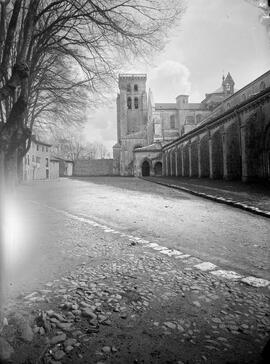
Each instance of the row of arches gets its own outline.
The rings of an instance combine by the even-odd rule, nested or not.
[[[232,124],[226,131],[226,135],[220,128],[210,136],[208,134],[198,137],[167,152],[166,152],[164,160],[165,165],[164,174],[168,176],[202,177],[218,179],[224,178],[235,179],[240,178],[241,164],[240,137],[236,123]]]
[[[156,176],[161,176],[162,174],[162,163],[159,161],[152,165],[151,161],[147,160],[144,160],[141,166],[141,173],[143,177],[145,177],[149,176],[153,174]],[[151,173],[151,168],[153,168],[153,173]]]
[[[163,175],[168,176],[199,177],[206,177],[216,179],[223,179],[234,180],[241,179],[244,181],[262,179],[270,179],[270,122],[265,122],[265,118],[261,111],[259,111],[250,116],[245,123],[241,125],[237,119],[229,123],[225,128],[221,126],[215,130],[185,141],[171,149],[166,151],[163,157],[164,168]]]

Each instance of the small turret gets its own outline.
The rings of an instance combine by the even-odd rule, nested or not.
[[[225,95],[230,95],[234,94],[234,87],[235,83],[229,71],[225,79],[223,74],[222,84],[223,90],[223,91]]]

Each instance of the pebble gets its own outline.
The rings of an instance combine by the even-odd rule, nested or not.
[[[106,353],[110,353],[111,351],[111,347],[109,346],[104,346],[102,349],[103,352]]]
[[[83,308],[82,311],[82,316],[94,319],[97,319],[97,315],[89,308]]]
[[[53,336],[55,337],[51,338],[50,343],[53,345],[63,342],[66,340],[66,334],[60,334],[62,335]]]
[[[69,353],[71,351],[74,349],[73,346],[70,345],[65,347],[65,352]]]
[[[65,356],[65,352],[62,350],[57,350],[53,355],[55,360],[60,360]]]
[[[64,331],[70,331],[71,329],[72,323],[67,323],[57,322],[56,325],[58,328]]]
[[[68,338],[66,341],[65,339],[64,346],[72,346],[76,344],[77,340],[73,338]]]
[[[176,324],[169,322],[165,322],[164,325],[169,328],[171,329],[175,329],[176,328]]]

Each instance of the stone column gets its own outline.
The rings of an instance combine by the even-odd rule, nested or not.
[[[166,150],[165,155],[165,176],[168,176],[168,153]]]
[[[183,151],[184,151],[183,145],[182,144],[181,153],[181,160],[182,164],[181,168],[182,166],[182,172],[181,170],[182,174],[182,178],[184,175],[184,155]]]
[[[201,157],[200,142],[200,137],[198,137],[197,147],[198,149],[197,148],[198,156],[198,176],[200,179],[202,174],[201,167]]]
[[[173,175],[172,170],[173,172],[173,167],[172,162],[173,158],[172,157],[173,151],[170,151],[170,175],[171,177]]]
[[[223,179],[227,180],[228,178],[228,174],[227,157],[227,133],[225,129],[224,130],[222,134],[222,144],[223,162]]]
[[[240,131],[241,143],[241,155],[242,173],[242,180],[243,182],[247,182],[248,180],[248,175],[247,160],[246,141],[246,127],[245,125],[241,125]]]
[[[178,152],[177,147],[174,153],[175,153],[175,175],[177,178],[178,174]]]
[[[189,141],[188,149],[189,157],[189,177],[192,177],[192,163],[191,148],[191,141]]]
[[[162,152],[162,176],[166,176],[166,152]]]
[[[208,143],[209,147],[209,176],[212,180],[213,178],[213,169],[212,152],[212,143],[211,134],[209,133]]]

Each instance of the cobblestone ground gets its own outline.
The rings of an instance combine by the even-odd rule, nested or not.
[[[52,281],[46,283],[34,292],[26,292],[10,302],[6,312],[7,322],[3,330],[0,344],[2,359],[11,357],[14,363],[49,363],[53,364],[68,363],[203,363],[257,363],[260,358],[260,353],[269,335],[269,288],[255,288],[238,281],[224,279],[194,268],[196,258],[178,259],[174,256],[169,256],[123,234],[93,226],[84,221],[76,221],[77,228],[83,230],[88,237],[75,246],[62,244],[67,257],[74,256],[80,260],[79,264]],[[72,218],[65,216],[65,224],[72,226],[76,223]]]

